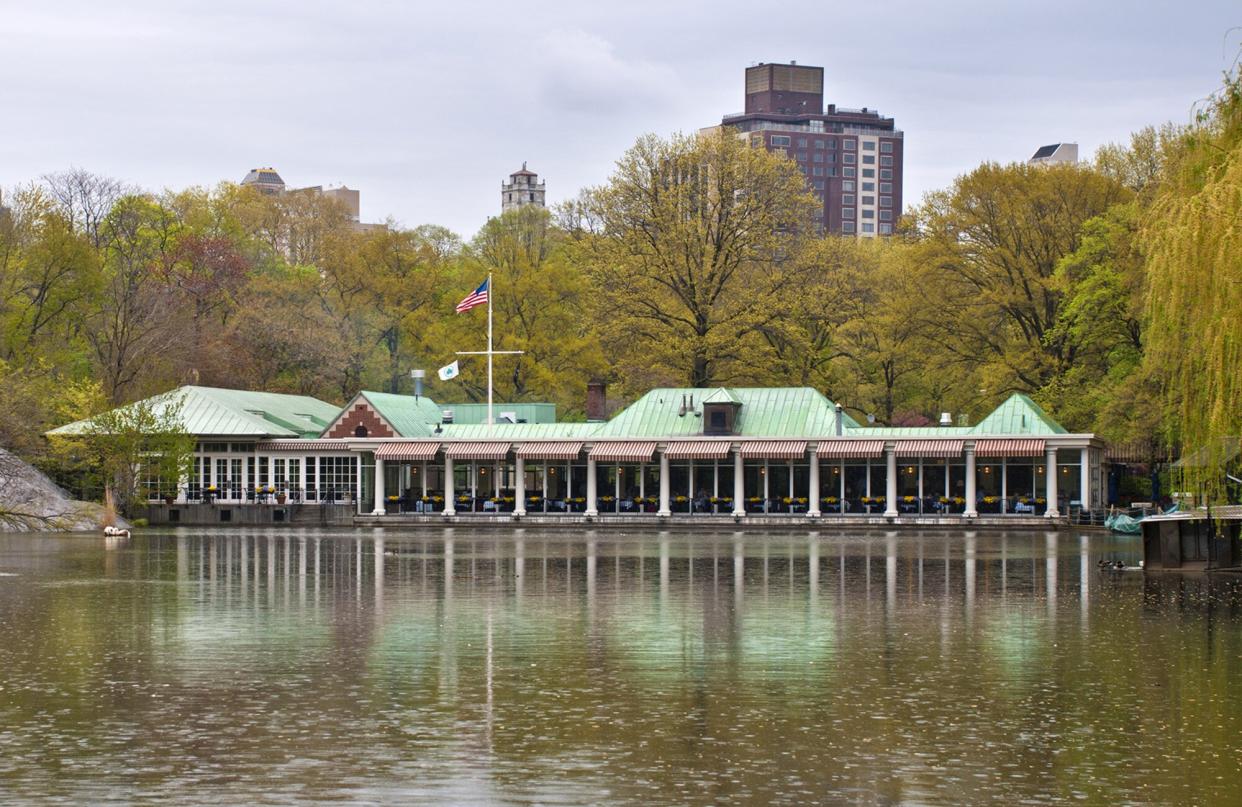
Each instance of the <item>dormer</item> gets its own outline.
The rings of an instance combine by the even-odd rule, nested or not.
[[[703,399],[703,435],[728,435],[736,433],[737,418],[742,404],[730,391],[722,387],[714,390]]]

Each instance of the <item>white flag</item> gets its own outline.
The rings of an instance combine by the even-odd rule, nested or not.
[[[450,380],[458,376],[460,371],[458,361],[455,361],[448,365],[440,368],[438,371],[438,376],[440,380],[445,381]]]

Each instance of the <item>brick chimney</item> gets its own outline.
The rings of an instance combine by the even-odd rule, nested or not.
[[[606,395],[606,384],[602,381],[594,380],[587,383],[586,410],[586,418],[588,422],[602,422],[607,418]]]

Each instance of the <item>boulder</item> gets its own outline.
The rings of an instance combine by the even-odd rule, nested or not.
[[[118,517],[109,518],[103,505],[75,500],[43,473],[6,450],[0,447],[0,531],[37,532],[98,531],[105,522],[125,526]]]

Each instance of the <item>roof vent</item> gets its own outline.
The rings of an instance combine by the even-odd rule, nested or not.
[[[454,421],[454,410],[446,409],[442,411],[442,423],[448,424],[452,424]]]
[[[939,426],[946,427],[952,426],[953,422],[952,414],[949,412],[942,412],[939,421]]]

